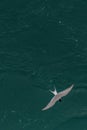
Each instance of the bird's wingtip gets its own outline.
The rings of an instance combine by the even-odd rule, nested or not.
[[[74,85],[74,84],[72,84],[71,86],[73,89]]]
[[[42,108],[41,111],[45,111],[46,109],[47,108]]]

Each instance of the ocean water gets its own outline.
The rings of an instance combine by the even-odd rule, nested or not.
[[[87,130],[87,2],[84,0],[54,0],[28,0],[22,1],[24,0],[8,1],[4,0],[0,2],[0,130],[63,130]],[[42,108],[50,101],[53,96],[49,91],[49,89],[53,90],[55,85],[58,92],[63,90],[73,84],[74,84],[74,87],[70,93],[70,94],[63,98],[62,102],[57,102],[53,107],[46,111],[42,111]]]

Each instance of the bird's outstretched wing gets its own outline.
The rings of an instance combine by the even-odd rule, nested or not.
[[[65,96],[69,93],[74,86],[73,83],[70,87],[58,93],[59,96],[60,94],[60,97],[64,97]]]
[[[47,105],[47,106],[42,109],[42,110],[46,110],[52,107],[56,102],[56,97],[57,95],[53,97]],[[61,97],[57,97],[58,101],[60,98]]]

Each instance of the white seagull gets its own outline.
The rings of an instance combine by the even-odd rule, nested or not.
[[[57,101],[61,101],[61,98],[65,96],[71,91],[74,86],[73,83],[70,87],[58,93],[56,89],[56,87],[54,91],[49,90],[50,92],[54,94],[54,96],[47,105],[47,106],[42,109],[42,111],[46,110],[52,107]]]

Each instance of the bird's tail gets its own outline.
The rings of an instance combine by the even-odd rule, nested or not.
[[[54,86],[54,91],[50,90],[49,90],[52,94],[57,95],[58,94],[56,88]]]

